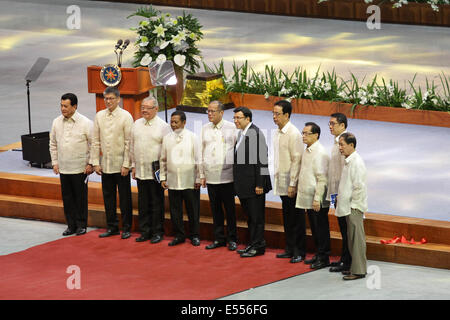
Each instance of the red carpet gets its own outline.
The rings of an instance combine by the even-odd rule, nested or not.
[[[0,256],[0,299],[94,299],[98,300],[109,299],[153,299],[168,300],[215,299],[251,288],[311,271],[308,266],[302,263],[294,264],[289,263],[289,259],[276,259],[275,254],[282,251],[268,249],[265,255],[252,258],[240,258],[236,252],[231,252],[224,247],[213,250],[205,250],[206,241],[202,241],[200,248],[192,246],[189,242],[173,247],[168,247],[168,238],[158,244],[142,243],[135,243],[136,233],[131,239],[123,240],[118,236],[102,239],[97,237],[104,230],[94,230],[82,236],[73,236],[34,247],[21,252]],[[81,289],[67,289],[67,279],[74,275],[65,272],[71,264],[80,267],[80,279]]]

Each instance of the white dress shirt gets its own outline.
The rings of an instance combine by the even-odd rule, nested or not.
[[[315,141],[310,147],[306,148],[302,155],[301,166],[298,183],[298,189],[296,203],[296,208],[307,209],[312,209],[313,201],[318,201],[321,205],[322,208],[329,207],[329,203],[326,199],[327,178],[329,159],[329,157],[325,149],[319,141]]]
[[[154,118],[148,121],[144,118],[140,118],[134,122],[132,129],[130,147],[130,153],[131,167],[136,169],[135,177],[142,180],[154,180],[152,165],[152,162],[159,161],[161,154],[161,148],[164,135],[165,136],[171,132],[171,126],[156,115]]]
[[[367,197],[366,172],[366,168],[363,160],[356,151],[345,159],[345,163],[340,181],[338,192],[336,214],[339,217],[346,216],[351,214],[351,209],[357,209],[364,213],[368,210]]]
[[[331,152],[331,156],[329,165],[328,176],[328,188],[326,200],[331,201],[331,194],[337,194],[338,192],[339,183],[342,171],[345,161],[345,157],[339,151],[339,139],[343,133],[345,133],[348,131],[344,131],[334,139],[334,143]]]
[[[211,121],[202,127],[202,164],[200,167],[200,178],[205,178],[208,184],[217,184],[230,183],[234,181],[233,178],[234,146],[236,142],[236,132],[237,130],[234,124],[228,121],[222,119],[216,126]]]
[[[174,190],[195,189],[195,183],[200,183],[199,167],[200,159],[200,148],[197,136],[192,132],[186,129],[179,130],[170,133],[164,137],[161,151],[160,166],[160,181],[166,181],[169,189]]]
[[[248,130],[252,124],[252,122],[248,122],[250,123],[242,130],[238,130],[237,133],[237,141],[235,149],[236,151],[243,140]]]
[[[52,165],[58,165],[60,173],[65,174],[78,174],[84,172],[87,164],[89,164],[89,150],[91,142],[93,122],[86,117],[75,111],[71,118],[66,118],[62,115],[53,120],[50,136],[50,144],[49,142]]]
[[[288,196],[288,187],[297,187],[300,168],[300,164],[303,151],[303,146],[300,132],[291,122],[287,122],[282,129],[277,130],[274,136],[274,194],[280,196]]]
[[[121,172],[121,167],[130,168],[131,164],[129,157],[129,150],[133,118],[129,112],[117,106],[114,111],[110,113],[109,109],[105,109],[98,112],[95,117],[91,153],[91,165],[101,165],[103,172],[108,174]],[[100,152],[103,154],[100,162]]]

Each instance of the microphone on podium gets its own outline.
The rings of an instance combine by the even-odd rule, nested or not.
[[[120,62],[121,58],[120,57],[120,53],[117,52],[117,51],[121,46],[123,42],[123,40],[121,39],[119,39],[116,44],[115,46],[114,53],[116,54],[117,64],[120,68]]]
[[[122,47],[120,48],[120,52],[118,56],[118,66],[121,67],[122,61],[122,56],[123,52],[127,47],[129,45],[130,41],[129,39],[126,39],[123,43]],[[122,40],[120,40],[121,42],[122,45]]]
[[[130,41],[129,39],[126,39],[123,44],[122,49],[121,47],[121,51],[124,51],[127,47],[129,45]]]
[[[115,46],[115,50],[119,49],[123,42],[123,40],[121,39],[119,39],[116,44]]]

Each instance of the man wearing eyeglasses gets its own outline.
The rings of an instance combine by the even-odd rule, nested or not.
[[[273,110],[273,121],[279,127],[275,134],[273,143],[274,149],[274,194],[280,196],[282,203],[282,207],[284,227],[285,234],[286,248],[284,253],[277,254],[276,258],[290,258],[290,263],[297,263],[302,261],[306,255],[306,239],[304,215],[298,213],[295,207],[296,200],[298,179],[303,148],[300,131],[290,122],[290,116],[292,112],[292,105],[287,100],[282,100],[275,103]]]
[[[206,249],[213,249],[228,245],[228,249],[233,252],[237,247],[236,216],[235,211],[235,199],[233,181],[233,169],[234,147],[236,140],[236,128],[233,123],[223,119],[224,109],[224,105],[219,101],[212,101],[209,105],[207,110],[209,123],[205,124],[202,129],[201,139],[202,151],[202,163],[200,167],[200,174],[202,186],[208,188],[208,192],[213,219],[214,231],[214,242],[206,246]],[[225,238],[224,215],[224,211],[226,212],[227,226],[227,235]]]
[[[311,264],[311,269],[320,269],[329,266],[330,244],[329,222],[328,219],[329,203],[326,199],[327,189],[327,177],[329,161],[329,157],[325,149],[319,141],[321,128],[316,124],[312,122],[306,122],[302,132],[303,142],[306,146],[302,158],[298,184],[298,190],[296,204],[296,208],[301,209],[301,214],[307,214],[309,220],[313,238],[317,252],[313,258],[309,260],[305,260],[305,264]]]
[[[341,113],[332,113],[328,124],[331,133],[334,137],[334,143],[331,152],[328,174],[328,183],[327,200],[333,202],[336,209],[337,203],[336,198],[338,193],[338,189],[343,167],[345,163],[345,156],[340,153],[339,148],[339,140],[342,135],[347,132],[347,117]],[[345,216],[343,217],[337,217],[341,235],[342,237],[342,251],[340,260],[331,264],[330,272],[345,272],[349,270],[351,265],[351,257],[348,246],[347,225]],[[332,200],[333,196],[334,203]]]
[[[122,217],[122,240],[131,237],[132,215],[131,188],[130,174],[129,171],[131,164],[129,156],[129,151],[131,134],[131,130],[133,123],[133,118],[129,112],[119,107],[120,97],[120,91],[115,87],[107,87],[104,92],[104,97],[106,109],[100,111],[95,115],[91,154],[91,162],[94,167],[95,172],[101,176],[103,194],[107,225],[107,231],[98,236],[102,238],[120,234],[118,224],[116,198],[117,188],[119,193],[120,209]],[[100,160],[100,153],[103,154]]]
[[[268,168],[268,151],[266,141],[264,135],[257,126],[252,123],[252,113],[247,107],[239,107],[234,110],[234,123],[237,129],[240,129],[235,147],[233,170],[234,184],[234,188],[242,207],[248,218],[249,242],[246,248],[236,252],[242,257],[252,257],[264,254],[266,245],[264,237],[265,219],[265,194],[269,192],[272,188]]]
[[[139,228],[142,235],[134,240],[137,242],[143,242],[148,240],[152,243],[158,243],[163,239],[164,233],[164,191],[158,179],[159,160],[161,153],[161,148],[163,139],[171,130],[170,126],[157,115],[158,111],[157,99],[153,97],[149,97],[142,100],[141,107],[142,118],[136,120],[133,126],[131,135],[130,152],[132,171],[132,178],[137,181],[138,195]]]

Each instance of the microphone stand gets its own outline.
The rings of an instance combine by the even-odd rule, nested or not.
[[[116,44],[114,52],[116,54],[116,58],[118,66],[120,67],[121,63],[120,54],[117,53],[117,50],[120,49],[121,46],[123,42],[120,38]]]
[[[31,119],[30,102],[30,84],[31,80],[27,80],[26,82],[27,92],[28,112],[28,117],[29,133],[31,136]]]
[[[117,64],[120,68],[121,65],[120,58],[117,52],[117,48],[118,49],[117,47],[114,51],[116,55]]]
[[[121,67],[122,61],[122,56],[123,52],[127,47],[129,43],[129,40],[126,40],[123,44],[121,48],[120,47],[119,59],[118,66]]]

